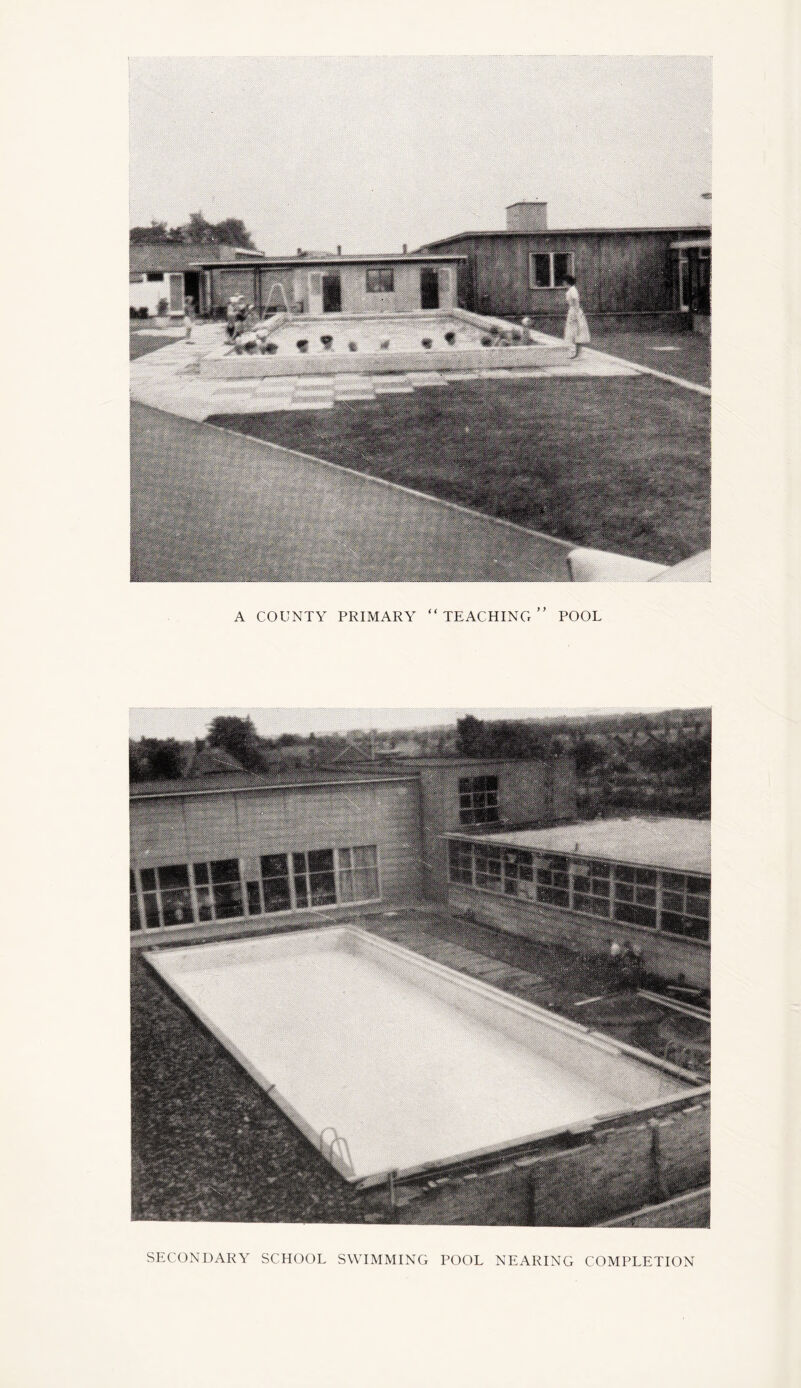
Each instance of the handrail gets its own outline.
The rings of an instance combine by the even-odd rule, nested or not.
[[[321,1130],[319,1137],[321,1155],[325,1156],[327,1147],[330,1159],[335,1153],[335,1149],[339,1148],[338,1159],[353,1172],[354,1168],[351,1153],[347,1139],[339,1134],[333,1125],[328,1125]],[[324,1135],[330,1132],[334,1135],[328,1141]]]
[[[274,281],[269,290],[265,304],[265,309],[269,309],[273,290],[279,290],[284,304],[284,311],[291,322],[292,315],[285,288],[281,281]]]

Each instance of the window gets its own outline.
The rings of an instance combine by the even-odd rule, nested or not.
[[[572,875],[572,908],[578,912],[609,918],[611,906],[610,892],[611,870],[609,863],[595,860],[573,860],[571,865]]]
[[[239,859],[213,861],[209,864],[215,915],[215,919],[226,919],[244,916],[242,889],[239,872]]]
[[[537,900],[542,903],[567,907],[569,903],[569,885],[568,862],[565,857],[538,858],[536,878],[537,886]]]
[[[394,270],[390,267],[384,268],[370,268],[366,270],[366,292],[371,293],[394,293]]]
[[[288,861],[286,854],[263,855],[260,860],[264,908],[267,913],[292,909],[290,890]]]
[[[452,882],[468,885],[473,885],[473,873],[472,869],[473,857],[473,845],[458,841],[449,841],[449,875]]]
[[[552,856],[524,849],[488,843],[451,840],[448,847],[449,881],[596,917],[705,941],[709,941],[710,877],[670,872],[600,860]]]
[[[342,903],[375,901],[381,899],[377,845],[360,845],[344,848],[268,854],[260,856],[258,874],[242,882],[239,858],[213,861],[180,865],[140,869],[141,911],[137,893],[136,873],[130,875],[130,930],[153,929],[224,920]]]
[[[539,252],[529,254],[529,289],[554,289],[562,286],[565,276],[574,274],[574,252]]]
[[[132,931],[141,929],[135,874],[132,870],[129,875],[130,877],[130,928]]]
[[[163,272],[147,272],[146,277],[148,282],[164,282],[164,276]]]
[[[502,860],[500,847],[481,844],[476,844],[474,848],[475,862],[475,885],[485,889],[500,892],[501,888]]]
[[[188,865],[175,865],[157,868],[157,875],[161,898],[163,926],[168,926],[192,923],[193,918],[188,869]]]
[[[292,854],[296,905],[297,909],[336,903],[336,884],[334,872],[333,850],[318,850]]]
[[[614,919],[618,921],[655,929],[657,924],[656,897],[657,873],[652,869],[616,865],[614,869]]]
[[[495,823],[499,821],[498,776],[480,776],[459,778],[459,811],[460,823],[467,824]]]
[[[377,850],[375,846],[358,846],[338,850],[338,866],[339,900],[343,902],[357,902],[377,899],[380,895],[379,888],[377,862]]]
[[[504,892],[508,895],[519,896],[530,900],[534,899],[533,871],[533,857],[531,853],[525,850],[504,849],[503,857]]]
[[[663,873],[662,878],[662,894],[661,927],[666,932],[704,940],[709,940],[710,890],[710,878],[674,873]]]

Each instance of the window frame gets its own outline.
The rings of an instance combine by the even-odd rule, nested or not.
[[[495,824],[500,822],[500,796],[498,775],[483,774],[476,776],[460,776],[458,781],[459,819],[461,825]],[[478,811],[485,811],[480,816]]]
[[[528,286],[530,291],[553,291],[562,288],[564,275],[575,276],[575,252],[554,250],[544,251],[530,251],[528,259]],[[549,262],[549,284],[537,284],[536,273],[536,259],[548,257]],[[567,256],[569,268],[564,271],[561,277],[557,280],[555,269],[555,259],[560,256]]]
[[[394,266],[367,266],[365,272],[365,293],[394,294]],[[379,284],[371,284],[371,277],[378,277]],[[385,279],[389,283],[384,283]]]
[[[489,841],[451,838],[448,844],[448,883],[465,887],[587,917],[592,920],[709,945],[711,909],[711,875],[678,871],[594,857],[577,857]],[[654,924],[624,918],[617,910],[618,904],[631,914],[654,911]],[[501,857],[500,876],[479,865],[479,857],[486,864],[490,852]],[[664,917],[680,915],[690,925],[682,931],[664,923]],[[577,896],[606,905],[606,910],[587,909],[583,901],[577,905]],[[547,900],[547,893],[566,892],[567,901]],[[682,908],[680,912],[675,901],[669,907],[664,898],[680,898]],[[520,888],[521,882],[530,882],[530,890]],[[590,891],[579,884],[589,881]]]

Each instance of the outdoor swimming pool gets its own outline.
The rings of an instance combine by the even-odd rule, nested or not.
[[[346,1179],[365,1184],[514,1144],[605,1115],[635,1110],[692,1092],[693,1080],[683,1072],[354,927],[331,927],[275,936],[147,952],[146,960]]]
[[[430,312],[349,316],[331,314],[319,316],[276,314],[260,326],[273,352],[237,353],[228,340],[201,359],[200,375],[228,378],[281,375],[397,372],[553,365],[567,362],[568,350],[559,340],[531,331],[531,342],[522,342],[522,329],[504,320],[487,318],[459,309]],[[484,345],[483,339],[495,344],[505,334],[506,345]],[[514,332],[521,340],[511,340]],[[302,351],[297,343],[307,344]]]

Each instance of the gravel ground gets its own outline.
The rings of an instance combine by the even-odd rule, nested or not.
[[[364,1223],[370,1208],[367,1198],[350,1188],[214,1038],[173,998],[137,955],[132,955],[132,1124],[133,1166],[132,1217],[137,1220]]]

